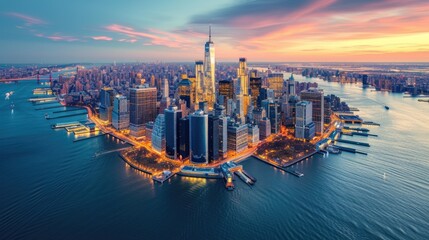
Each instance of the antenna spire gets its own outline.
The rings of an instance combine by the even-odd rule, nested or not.
[[[209,25],[209,42],[211,42],[211,25]]]

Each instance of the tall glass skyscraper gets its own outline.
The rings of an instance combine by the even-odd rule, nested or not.
[[[209,27],[209,40],[206,42],[205,47],[204,68],[204,92],[206,95],[206,99],[204,100],[208,100],[209,108],[212,109],[216,100],[215,87],[215,51],[214,44],[211,39],[211,27]]]
[[[203,164],[208,163],[209,159],[208,152],[208,115],[201,110],[197,110],[192,114],[190,116],[190,128],[189,126],[190,134],[190,159],[192,163]]]
[[[112,113],[112,124],[115,129],[120,130],[127,129],[129,126],[129,114],[128,101],[126,97],[121,95],[117,95],[114,100],[114,105]]]
[[[108,87],[105,87],[101,89],[100,94],[100,109],[99,111],[101,120],[111,122],[112,120],[112,116],[113,104],[114,94],[113,89]]]
[[[144,129],[144,124],[150,121],[154,121],[156,117],[157,111],[156,101],[157,99],[157,92],[156,88],[143,86],[139,86],[135,88],[130,88],[130,98],[129,96],[130,104],[130,134],[137,137],[142,136]]]
[[[166,142],[166,155],[168,158],[175,159],[178,157],[178,152],[180,143],[179,142],[179,121],[182,116],[181,111],[175,106],[172,105],[168,107],[170,108],[164,110],[166,129],[165,128]]]

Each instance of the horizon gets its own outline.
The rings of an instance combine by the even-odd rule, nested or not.
[[[219,62],[234,62],[241,56],[261,62],[348,62],[391,63],[404,62],[427,63],[429,58],[429,31],[426,26],[429,18],[426,13],[429,9],[429,3],[421,0],[414,0],[404,3],[391,0],[350,2],[343,0],[307,0],[299,3],[292,1],[273,0],[237,1],[197,2],[186,0],[165,5],[148,1],[135,1],[125,4],[113,1],[102,5],[96,2],[86,3],[81,0],[63,3],[52,3],[44,1],[30,2],[25,5],[15,2],[1,3],[0,26],[3,30],[0,34],[1,64],[27,64],[31,62],[67,63],[76,62],[142,62],[191,62],[195,59],[203,59],[203,45],[208,39],[208,27],[212,25],[212,37],[216,50],[216,57]]]

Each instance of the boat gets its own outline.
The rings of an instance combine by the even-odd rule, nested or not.
[[[299,172],[295,170],[293,172],[294,176],[295,175],[299,177],[305,176],[304,175],[304,174]]]
[[[386,110],[387,110],[391,109],[386,105],[387,106],[384,106]]]
[[[328,152],[333,154],[337,154],[341,153],[341,150],[337,147],[331,145],[327,147],[327,150]]]

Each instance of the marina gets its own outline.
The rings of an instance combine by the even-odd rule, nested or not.
[[[354,141],[342,139],[337,139],[336,141],[338,142],[350,144],[362,146],[369,147],[371,146],[367,143]]]

